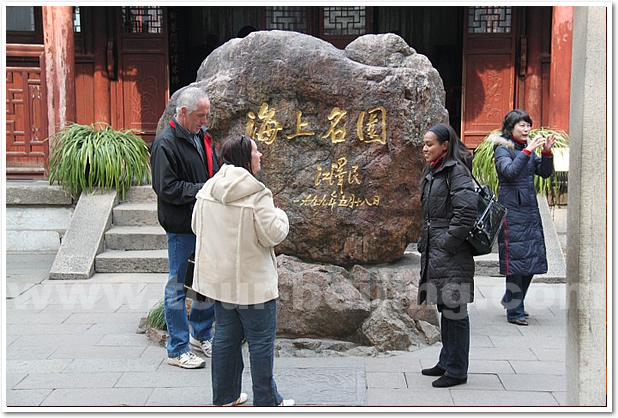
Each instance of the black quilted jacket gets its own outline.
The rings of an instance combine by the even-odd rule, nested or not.
[[[472,178],[469,169],[461,162],[454,160],[447,160],[438,167],[429,171],[421,182],[421,197],[424,225],[418,245],[418,249],[421,254],[421,278],[418,295],[418,303],[441,304],[452,306],[472,302],[474,298],[474,279],[475,265],[470,246],[465,238],[473,226],[476,217],[478,198],[475,192]]]

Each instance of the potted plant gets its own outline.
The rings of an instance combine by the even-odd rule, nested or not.
[[[125,193],[133,184],[149,184],[151,178],[149,149],[147,143],[132,130],[116,130],[105,123],[94,123],[90,125],[82,125],[74,123],[67,126],[50,137],[51,141],[48,173],[50,185],[57,181],[72,197],[77,198],[82,191],[88,190],[92,193],[93,188],[101,188],[105,190],[116,189],[124,201]]]
[[[473,174],[480,182],[486,184],[498,195],[498,179],[494,159],[494,150],[493,143],[487,139],[494,135],[500,135],[501,129],[496,129],[486,136],[474,153],[473,168]],[[562,194],[566,194],[566,173],[558,172],[555,171],[550,177],[546,178],[535,176],[534,180],[537,193],[543,194],[552,202],[559,201]],[[552,134],[555,136],[554,153],[560,152],[560,149],[568,149],[568,134],[562,130],[550,128],[541,127],[536,129],[531,130],[530,137],[533,138],[539,134],[545,138]],[[536,151],[540,156],[541,150],[541,146]]]

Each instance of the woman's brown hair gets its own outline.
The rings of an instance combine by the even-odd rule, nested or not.
[[[221,161],[224,164],[228,164],[244,168],[253,174],[251,166],[252,141],[249,137],[242,135],[239,137],[233,137],[224,142],[219,152]]]

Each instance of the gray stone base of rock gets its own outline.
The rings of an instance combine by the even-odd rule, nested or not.
[[[277,338],[275,345],[275,357],[326,357],[349,356],[359,356],[364,357],[377,356],[383,354],[377,348],[369,346],[363,346],[346,341],[342,341],[330,339],[317,339],[301,338],[297,339]]]
[[[436,307],[417,306],[417,298],[419,275],[419,263],[415,258],[407,255],[397,262],[380,265],[356,265],[349,269],[333,265],[304,262],[294,257],[281,255],[277,257],[278,264],[280,297],[278,303],[278,333],[289,337],[343,340],[363,346],[373,347],[380,352],[392,350],[414,350],[435,343],[439,334]]]
[[[439,341],[440,337],[437,312],[434,306],[417,306],[417,293],[419,277],[418,264],[414,257],[405,256],[397,263],[373,266],[355,266],[350,270],[337,266],[304,262],[294,257],[281,255],[277,257],[279,277],[279,289],[277,331],[280,340],[278,351],[279,355],[303,357],[321,355],[374,355],[392,350],[413,351]],[[153,341],[164,346],[167,340],[167,333],[159,330],[147,328],[144,322],[139,328]]]
[[[139,334],[144,334],[151,341],[162,347],[166,347],[169,336],[168,332],[165,330],[161,330],[148,325],[146,316],[140,320],[136,333]]]
[[[149,326],[145,332],[148,338],[148,339],[161,346],[162,347],[166,347],[169,339],[169,334],[165,331],[150,327]]]
[[[389,353],[379,351],[376,347],[363,346],[346,341],[341,341],[329,339],[319,339],[301,338],[297,339],[281,338],[277,338],[275,345],[275,357],[296,357],[300,358],[319,357],[357,356],[362,357],[370,357],[384,355]],[[152,342],[162,347],[166,347],[169,337],[168,331],[153,328],[145,324],[145,318],[143,318],[137,332],[139,334],[143,334]]]

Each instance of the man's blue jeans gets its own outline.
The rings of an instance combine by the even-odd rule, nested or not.
[[[191,350],[188,345],[190,326],[194,337],[200,341],[212,338],[211,330],[214,320],[214,308],[213,303],[192,301],[192,307],[188,318],[185,304],[186,298],[184,287],[184,280],[190,255],[195,249],[196,237],[192,234],[183,234],[167,233],[169,268],[169,274],[164,293],[164,312],[169,338],[167,346],[168,357],[176,357]]]
[[[515,274],[506,276],[506,287],[504,295],[501,302],[507,311],[507,321],[523,320],[526,319],[525,314],[524,300],[533,277],[533,275],[527,275]]]
[[[467,378],[469,361],[470,333],[470,329],[469,318],[467,310],[467,304],[457,305],[454,307],[438,304],[437,308],[441,315],[441,331],[442,347],[439,358],[438,366],[445,370],[445,376],[461,379]]]
[[[277,307],[276,300],[272,300],[263,304],[251,305],[237,305],[215,301],[215,312],[217,323],[212,352],[212,371],[213,405],[222,405],[235,401],[241,393],[242,376],[244,365],[242,353],[242,338],[246,338],[249,348],[254,406],[277,406],[284,400],[279,393],[273,376],[274,362],[274,346],[276,334],[276,314]]]

